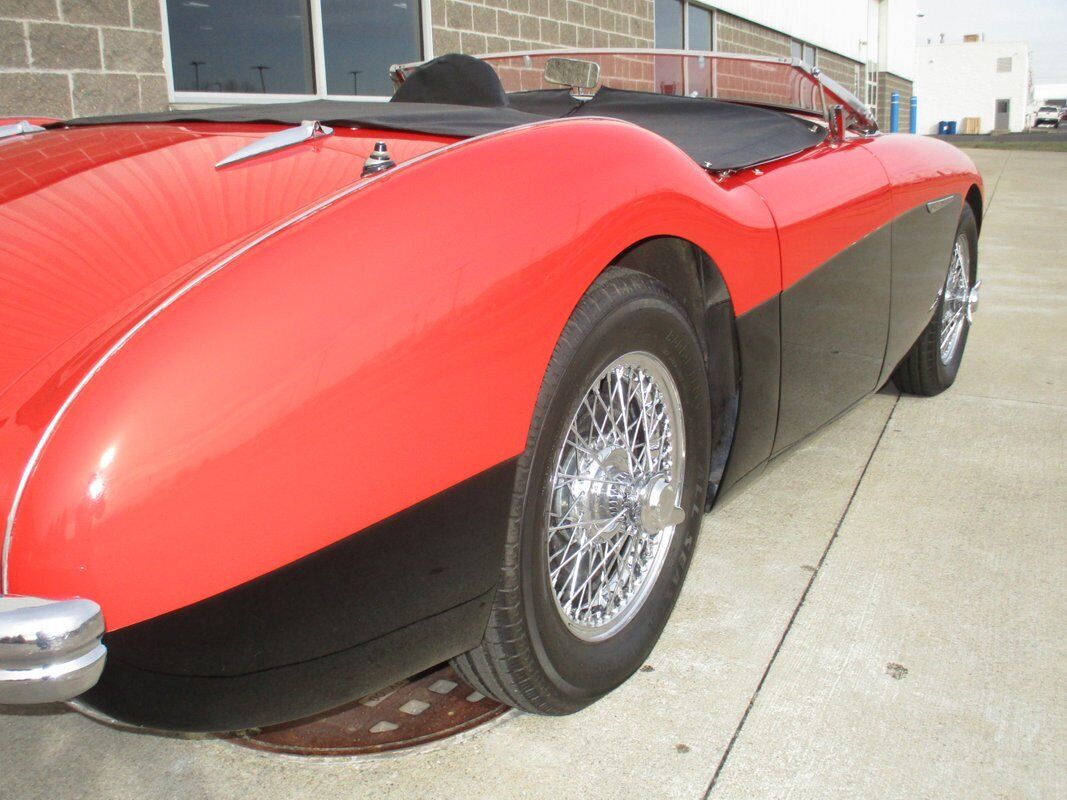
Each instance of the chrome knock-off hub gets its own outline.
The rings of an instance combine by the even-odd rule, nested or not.
[[[678,494],[665,474],[658,474],[649,479],[640,493],[640,516],[643,527],[651,532],[682,523],[686,514],[678,504]]]
[[[588,463],[585,472],[587,476],[584,480],[575,482],[573,489],[576,501],[582,504],[585,519],[606,519],[612,521],[600,527],[593,538],[607,541],[629,523],[639,525],[648,532],[655,533],[684,521],[685,513],[678,505],[678,495],[667,474],[662,472],[643,479],[629,472],[626,451],[618,446],[606,450]]]

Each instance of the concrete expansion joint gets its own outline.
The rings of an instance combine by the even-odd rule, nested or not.
[[[737,726],[715,769],[703,799],[708,800],[722,772],[769,675],[823,565],[844,524],[875,455],[879,448],[892,420],[900,400],[899,393],[895,398],[881,430],[853,487],[852,492],[824,549],[817,564],[810,570],[811,574],[768,662]]]

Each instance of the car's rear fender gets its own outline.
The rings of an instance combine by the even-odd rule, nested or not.
[[[110,631],[181,608],[272,572],[512,459],[522,450],[544,367],[571,310],[600,271],[634,242],[666,235],[691,242],[715,260],[738,315],[778,293],[778,239],[766,207],[748,188],[723,189],[674,146],[634,125],[587,118],[541,124],[467,141],[398,167],[302,217],[233,260],[148,321],[96,368],[51,431],[15,512],[8,566],[10,590],[47,597],[86,596],[100,602]],[[432,613],[486,592],[497,578],[494,560],[468,557],[478,570],[421,577],[424,602],[403,604],[407,615]],[[364,613],[382,626],[407,624],[387,598]],[[306,650],[272,654],[262,667],[316,654]],[[316,641],[308,647],[321,653],[349,643]],[[488,554],[496,550],[495,530],[478,540]],[[375,567],[353,578],[354,584],[374,580]]]

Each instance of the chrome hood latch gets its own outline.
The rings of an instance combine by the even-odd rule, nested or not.
[[[392,168],[395,164],[388,151],[385,141],[378,141],[364,163],[362,173],[362,177],[366,177],[386,170]]]

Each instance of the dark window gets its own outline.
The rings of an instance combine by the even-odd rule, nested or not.
[[[689,38],[689,50],[712,51],[712,13],[707,9],[693,5],[688,5]]]
[[[655,0],[655,44],[656,48],[683,49],[683,3],[679,0]]]
[[[392,90],[388,69],[393,64],[415,61],[421,57],[421,44],[419,0],[389,0],[373,2],[366,0],[321,0],[326,68],[326,92],[333,94],[390,95]]]
[[[790,54],[792,58],[800,59],[810,66],[814,66],[816,62],[816,52],[814,46],[794,40],[790,40]]]
[[[313,74],[309,7],[306,0],[166,0],[174,86],[176,91],[194,91],[256,93],[309,94],[315,91]]]
[[[179,92],[364,95],[389,96],[393,91],[387,68],[394,64],[422,59],[421,0],[317,0],[321,12],[324,74],[316,71],[310,9],[316,0],[166,0],[174,89]]]

